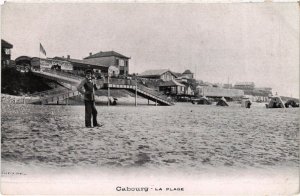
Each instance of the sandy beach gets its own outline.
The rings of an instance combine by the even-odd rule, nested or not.
[[[254,104],[251,109],[242,108],[236,104],[232,104],[228,107],[207,106],[188,103],[178,103],[174,106],[169,107],[157,106],[141,106],[137,107],[129,106],[97,106],[100,122],[104,123],[104,127],[92,129],[84,127],[84,106],[52,106],[40,105],[2,104],[2,156],[2,172],[11,171],[14,167],[32,175],[41,174],[41,171],[61,171],[56,173],[63,174],[73,170],[80,171],[88,170],[95,174],[102,171],[120,171],[117,176],[124,172],[133,173],[140,171],[159,174],[163,176],[172,173],[176,175],[182,174],[195,177],[200,176],[217,176],[236,175],[243,172],[256,176],[255,170],[259,175],[263,174],[285,176],[292,179],[292,187],[297,188],[298,179],[299,151],[298,136],[299,132],[298,117],[298,109],[293,108],[283,109],[267,109],[261,104]]]

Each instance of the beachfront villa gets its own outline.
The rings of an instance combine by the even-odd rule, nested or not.
[[[183,84],[175,80],[169,80],[171,81],[166,81],[160,84],[159,87],[159,91],[163,92],[163,94],[176,97],[176,98],[185,97],[189,97],[194,96],[194,91],[192,90],[190,85],[186,83],[187,84]]]
[[[87,69],[93,69],[96,74],[100,73],[107,76],[110,70],[112,73],[110,74],[115,76],[122,75],[128,75],[129,65],[128,61],[130,58],[113,51],[103,52],[97,53],[93,55],[90,52],[90,56],[83,59],[75,59],[70,57],[70,55],[59,57],[57,56],[53,58],[42,58],[25,56],[21,56],[16,59],[16,63],[18,68],[27,70],[29,69],[38,70],[42,69],[43,70],[48,70],[53,69],[78,75],[84,75],[84,71]]]
[[[13,47],[13,45],[6,41],[2,39],[1,40],[1,67],[9,66],[11,63],[11,50]]]
[[[268,87],[255,87],[255,86],[254,82],[239,82],[234,85],[235,90],[236,89],[239,89],[244,91],[244,94],[248,96],[251,100],[252,101],[263,102],[267,102],[270,96],[272,96],[272,88]]]
[[[156,80],[169,81],[173,80],[178,77],[172,72],[168,69],[161,69],[157,70],[147,70],[138,75],[140,76],[138,77],[150,80]]]
[[[254,82],[237,82],[234,86],[235,89],[248,90],[252,90],[256,87],[255,86]]]
[[[217,98],[224,97],[228,98],[241,97],[244,95],[244,91],[239,89],[227,89],[219,87],[205,86],[199,86],[201,85],[197,86],[197,90],[201,96],[212,97]]]
[[[85,57],[83,60],[85,63],[102,65],[106,67],[115,67],[119,70],[119,74],[122,75],[127,76],[129,73],[129,61],[130,57],[127,57],[114,51],[107,51],[105,52],[101,51],[95,54],[90,53],[89,56]],[[114,68],[111,69],[114,70]]]
[[[194,74],[189,70],[185,70],[182,74],[182,76],[189,79],[193,79],[194,78]]]
[[[223,84],[223,86],[221,87],[229,89],[233,88],[233,85],[231,84]]]
[[[84,71],[88,68],[88,69],[92,69],[96,72],[94,73],[101,73],[105,75],[107,75],[108,71],[108,67],[107,66],[95,63],[88,63],[83,60],[70,58],[70,55],[68,55],[67,58],[63,57],[55,57],[52,59],[48,59],[52,62],[51,64],[55,63],[55,61],[59,60],[62,67],[62,70],[69,71],[78,75],[84,75]],[[66,67],[66,64],[62,63],[64,62],[68,62],[69,66],[70,64],[71,66]]]
[[[29,71],[30,69],[33,70],[54,70],[66,72],[71,73],[78,75],[84,75],[84,71],[87,69],[92,69],[97,73],[103,73],[104,75],[108,73],[108,67],[102,65],[90,63],[87,63],[82,60],[76,59],[72,59],[68,54],[67,58],[63,57],[46,58],[42,58],[25,56],[21,56],[15,59],[16,65],[17,70],[25,70],[25,72]]]
[[[168,80],[170,81],[166,81],[159,85],[159,91],[160,91],[167,95],[182,95],[186,92],[185,91],[186,86],[185,85],[180,83],[175,80]]]

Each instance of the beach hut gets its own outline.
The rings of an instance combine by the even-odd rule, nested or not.
[[[198,104],[205,105],[210,105],[211,103],[206,96],[204,96],[200,98],[198,102]]]
[[[285,108],[285,105],[282,100],[281,97],[277,96],[272,96],[274,97],[270,97],[270,101],[267,105],[266,103],[266,108]]]
[[[252,104],[251,100],[247,97],[244,97],[242,98],[241,107],[247,108],[250,108]]]
[[[299,107],[299,103],[295,103],[297,102],[293,100],[289,100],[285,103],[285,107],[288,108],[291,106],[292,107]]]
[[[216,106],[229,106],[225,98],[223,97],[217,102]]]

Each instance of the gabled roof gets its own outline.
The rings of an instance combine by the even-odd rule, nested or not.
[[[76,63],[88,66],[90,65],[94,66],[103,67],[107,67],[107,66],[94,63],[90,63],[83,61],[85,60],[75,59],[70,58],[56,57],[52,58],[54,59],[68,61],[72,63]]]
[[[189,70],[186,70],[182,73],[185,74],[191,74],[193,73]]]
[[[181,73],[175,72],[171,72],[177,77],[181,77],[183,75]]]
[[[180,86],[184,87],[186,86],[174,80],[169,80],[171,81],[167,81],[159,85],[160,86]]]
[[[11,49],[9,48],[13,48],[13,45],[6,41],[2,39],[1,40],[1,47],[7,48]]]
[[[189,76],[185,75],[184,75],[177,77],[177,79],[189,79]]]
[[[160,76],[164,74],[164,73],[170,71],[167,69],[160,69],[158,70],[147,70],[141,73],[139,76]]]
[[[170,72],[173,76],[177,77],[178,76],[173,73],[175,72],[173,72],[168,69],[160,69],[156,70],[147,70],[141,73],[139,76],[144,77],[158,77],[162,75],[167,72]]]
[[[109,51],[103,52],[101,51],[97,53],[90,56],[85,57],[84,59],[97,58],[102,57],[106,57],[113,56],[123,58],[130,59],[130,58],[118,53],[114,51]]]
[[[235,86],[236,85],[240,85],[245,86],[249,85],[250,86],[255,86],[254,82],[236,82]]]
[[[27,56],[20,56],[16,58],[15,61],[18,65],[19,62],[29,61],[29,62],[33,59],[31,57]]]

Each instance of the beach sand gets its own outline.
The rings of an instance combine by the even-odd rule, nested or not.
[[[93,186],[97,179],[102,179],[103,183],[115,190],[116,183],[125,183],[137,186],[146,180],[149,186],[158,182],[162,184],[167,183],[184,186],[188,189],[185,193],[201,193],[217,194],[223,192],[220,187],[224,186],[233,193],[240,194],[244,191],[255,194],[257,189],[265,193],[295,193],[298,189],[299,139],[298,108],[280,109],[266,109],[263,104],[253,104],[252,109],[245,109],[236,104],[230,103],[230,107],[223,107],[200,105],[194,105],[190,103],[178,103],[174,106],[149,106],[145,105],[137,107],[129,106],[97,106],[98,114],[98,120],[105,125],[100,128],[89,129],[84,127],[84,106],[66,106],[26,105],[2,104],[1,126],[2,146],[2,175],[7,182],[5,190],[11,190],[10,180],[24,179],[41,182],[50,182],[36,176],[50,176],[54,179],[61,181],[67,179],[70,175],[77,179],[83,179],[91,183],[87,186]],[[13,170],[21,171],[27,175],[17,177],[6,173]],[[44,189],[35,188],[31,193],[43,193]],[[234,185],[241,183],[249,189]],[[212,183],[221,183],[217,189]],[[104,180],[110,177],[115,180],[111,181]],[[88,195],[91,189],[84,189]],[[25,190],[20,188],[19,193]]]

